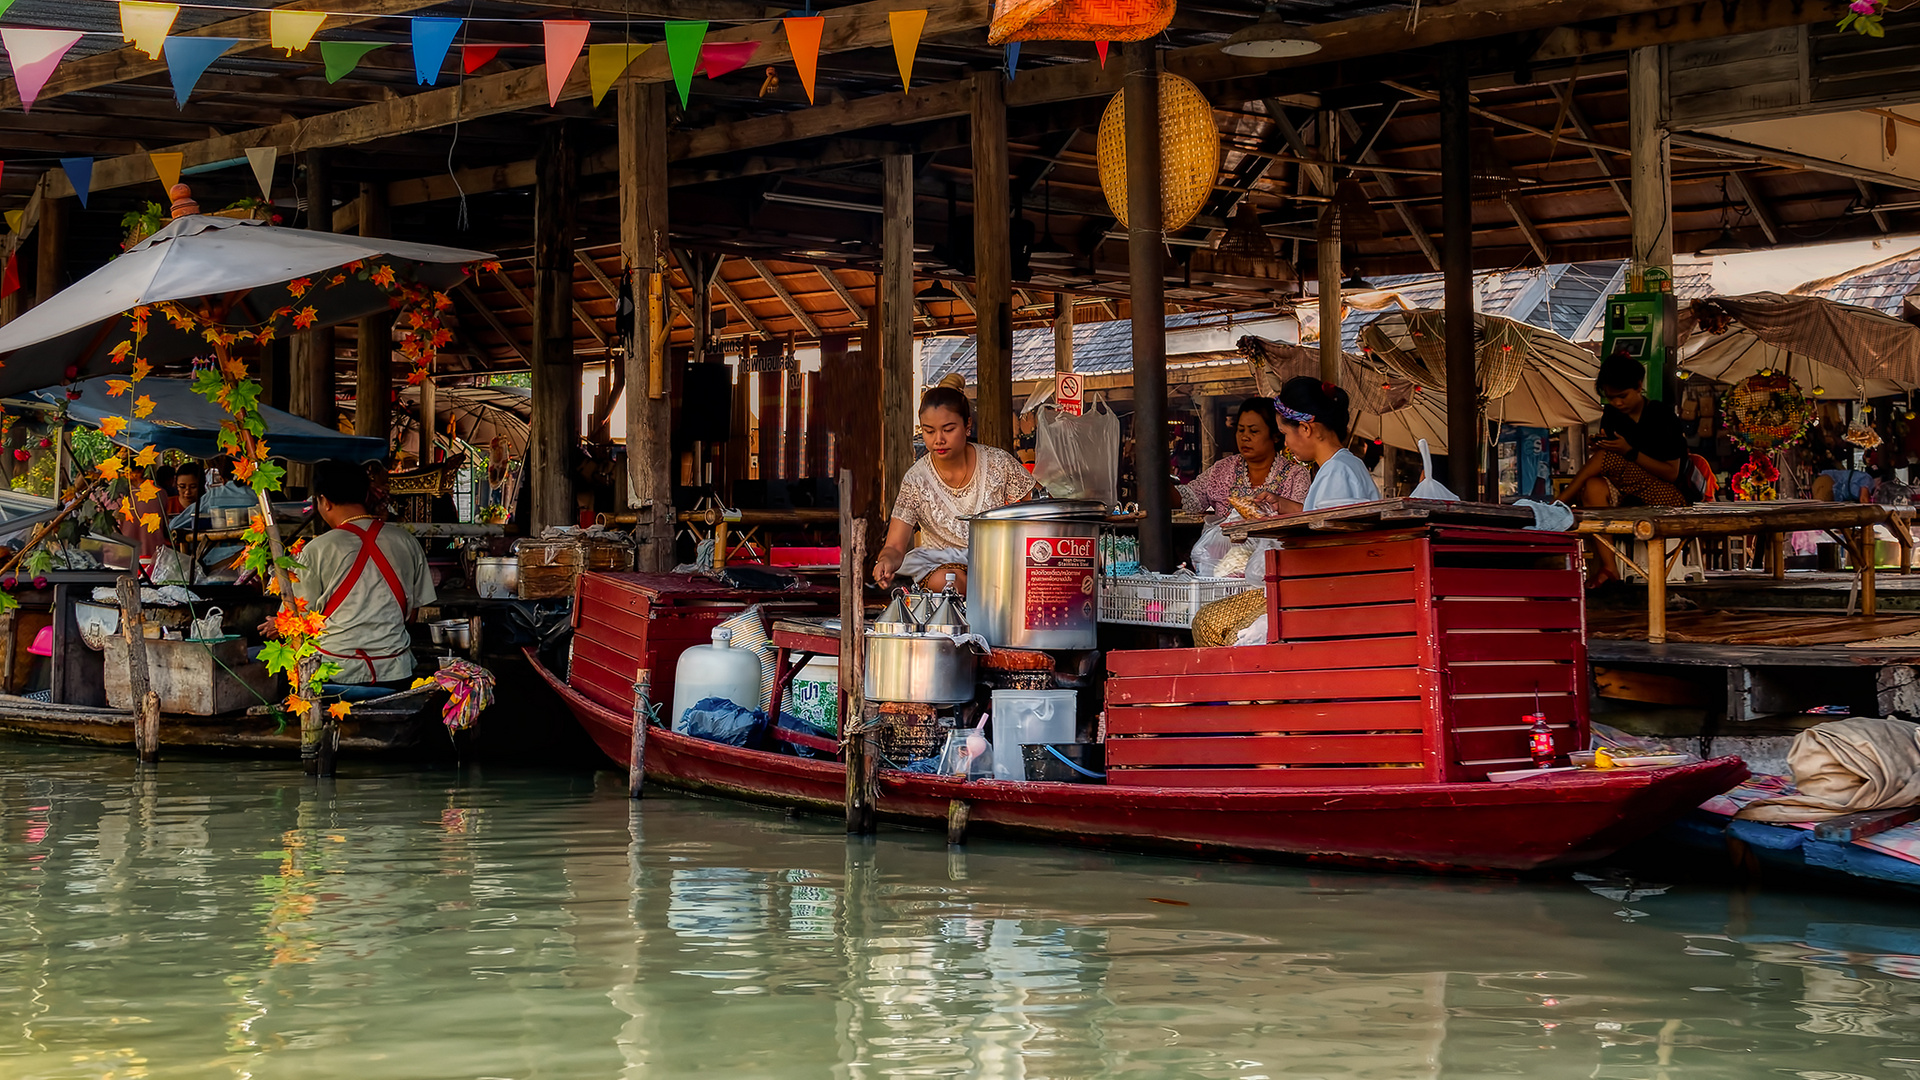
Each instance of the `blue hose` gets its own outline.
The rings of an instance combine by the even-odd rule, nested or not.
[[[1049,754],[1075,772],[1090,778],[1101,779],[1106,778],[1106,773],[1090,771],[1075,763],[1062,754],[1053,745],[1049,744],[1045,748]]]

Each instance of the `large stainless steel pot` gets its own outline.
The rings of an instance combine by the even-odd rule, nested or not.
[[[941,705],[966,703],[974,698],[976,679],[976,657],[972,650],[943,635],[868,633],[864,693],[869,701],[904,702]]]
[[[475,585],[477,593],[484,599],[512,599],[516,597],[518,584],[518,558],[513,556],[487,556],[478,558],[475,562]]]
[[[970,517],[966,612],[971,629],[996,647],[1051,650],[1079,650],[1096,648],[1095,587],[1098,571],[1098,535],[1106,514],[1103,504],[1089,500],[1034,500],[1001,507]]]

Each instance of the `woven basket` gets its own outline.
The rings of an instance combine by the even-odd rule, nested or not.
[[[1175,0],[1007,0],[997,6],[989,27],[989,44],[998,45],[1019,41],[1140,41],[1154,37],[1167,28],[1175,12]]]
[[[1160,87],[1163,228],[1170,232],[1184,227],[1196,216],[1213,192],[1221,158],[1221,140],[1210,103],[1193,83],[1177,75],[1162,72]],[[1129,226],[1123,93],[1114,95],[1102,118],[1097,137],[1097,162],[1102,187],[1110,208],[1124,228]]]
[[[1220,647],[1232,645],[1240,632],[1250,626],[1266,609],[1266,592],[1264,588],[1251,590],[1205,604],[1195,614],[1191,627],[1195,647]]]

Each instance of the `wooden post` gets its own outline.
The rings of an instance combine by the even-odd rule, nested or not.
[[[329,328],[293,334],[289,346],[289,389],[287,397],[291,412],[330,429],[335,426],[334,331]],[[326,150],[310,149],[302,153],[306,173],[306,229],[328,233],[332,231],[332,177],[329,159]],[[287,479],[288,486],[305,488],[311,484],[311,471],[309,465],[290,464]]]
[[[1317,245],[1318,309],[1320,332],[1320,377],[1323,382],[1340,383],[1342,347],[1341,293],[1342,269],[1341,223],[1335,203],[1323,204]],[[1339,161],[1339,140],[1340,126],[1337,113],[1331,109],[1324,109],[1317,115],[1320,155],[1326,161]],[[1334,169],[1323,170],[1323,191],[1330,196],[1338,188]]]
[[[645,777],[645,751],[651,718],[650,681],[650,669],[642,667],[637,670],[633,690],[632,718],[633,726],[630,748],[629,773],[629,799],[642,799]]]
[[[1201,395],[1194,398],[1198,414],[1200,459],[1199,468],[1203,473],[1219,456],[1218,396]]]
[[[1664,76],[1665,49],[1657,46],[1631,50],[1628,54],[1629,127],[1628,142],[1631,177],[1631,273],[1637,278],[1646,269],[1656,267],[1671,270],[1673,258],[1670,137],[1662,122],[1666,111]],[[1639,287],[1636,279],[1629,287]]]
[[[158,696],[151,688],[139,583],[137,575],[125,574],[118,579],[116,590],[121,609],[121,634],[127,645],[130,694],[135,703],[134,742],[138,758],[141,762],[150,763],[159,761],[159,734],[160,708]]]
[[[845,814],[848,834],[865,835],[874,832],[874,813],[866,781],[869,743],[865,733],[863,587],[866,522],[857,516],[852,497],[853,481],[851,470],[843,470],[839,474],[841,547],[841,622],[837,702],[841,719],[841,745],[845,771]]]
[[[65,285],[67,246],[70,200],[63,198],[43,198],[36,233],[36,272],[34,304],[45,304]]]
[[[1877,614],[1876,587],[1877,555],[1877,539],[1875,525],[1867,524],[1860,528],[1860,545],[1862,556],[1860,567],[1862,615],[1871,617]]]
[[[1648,587],[1648,641],[1655,644],[1664,643],[1666,638],[1667,563],[1666,559],[1668,539],[1664,537],[1656,537],[1649,541],[1645,568]]]
[[[1160,60],[1152,41],[1127,45],[1128,67],[1124,81],[1125,139],[1127,162],[1131,320],[1135,409],[1133,426],[1138,500],[1144,515],[1139,527],[1141,567],[1149,571],[1170,572],[1174,564],[1171,523],[1170,450],[1166,427],[1168,405],[1165,324],[1165,256],[1160,117]]]
[[[1482,442],[1473,319],[1475,306],[1472,273],[1472,230],[1470,121],[1467,61],[1461,45],[1446,45],[1442,50],[1439,80],[1443,226],[1443,255],[1447,388],[1448,485],[1465,499],[1472,499],[1479,488],[1477,479],[1478,449]]]
[[[390,443],[392,436],[392,366],[394,313],[389,311],[361,318],[357,324],[355,414],[355,433]],[[365,238],[386,238],[390,233],[390,219],[386,184],[382,182],[361,184],[359,200],[359,235]],[[428,462],[427,440],[422,438],[420,450],[420,465]]]
[[[437,406],[437,389],[432,377],[426,377],[418,386],[418,410],[417,421],[420,435],[419,442],[421,464],[425,465],[437,460],[436,422]]]
[[[316,704],[308,708],[305,716],[312,717],[318,730],[312,775],[324,778],[330,778],[336,775],[338,752],[340,740],[340,731],[336,720]],[[306,726],[303,721],[303,735]]]
[[[882,486],[878,494],[883,513],[894,504],[903,476],[913,461],[913,442],[917,425],[913,363],[913,243],[914,223],[913,158],[902,153],[884,158],[882,270],[879,285],[879,359],[881,378],[880,414],[874,418],[880,432]]]
[[[971,122],[978,400],[976,431],[979,444],[1011,451],[1014,446],[1012,360],[1009,154],[1003,72],[996,69],[974,73],[971,78]]]
[[[965,800],[953,799],[949,803],[947,818],[947,843],[951,846],[964,845],[969,815],[969,805]]]
[[[572,494],[571,452],[577,438],[579,399],[579,370],[573,352],[574,197],[578,172],[571,129],[564,121],[550,126],[542,142],[535,198],[533,324],[530,362],[532,395],[530,478],[532,485],[531,536],[547,527],[576,524],[577,515]]]
[[[667,280],[668,190],[666,140],[666,84],[628,81],[617,86],[617,105],[621,256],[637,307],[626,361],[628,504],[638,511],[635,533],[638,544],[637,569],[663,573],[674,565],[671,426],[666,365],[669,323],[666,296]]]
[[[1074,352],[1073,332],[1074,320],[1073,299],[1069,294],[1057,291],[1054,295],[1055,311],[1053,325],[1055,372],[1073,372]]]

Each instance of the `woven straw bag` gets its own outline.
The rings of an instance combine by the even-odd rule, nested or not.
[[[1168,27],[1175,12],[1175,0],[1007,0],[997,5],[989,27],[989,44],[998,45],[1019,41],[1138,41],[1153,38]]]
[[[1212,194],[1218,176],[1222,145],[1211,104],[1193,83],[1177,75],[1162,72],[1160,87],[1163,228],[1170,231],[1182,228],[1194,218]],[[1129,226],[1124,94],[1115,94],[1103,115],[1097,136],[1097,160],[1102,189],[1110,207],[1124,229]]]
[[[1202,605],[1196,612],[1191,625],[1195,647],[1220,647],[1233,645],[1237,636],[1267,610],[1265,588],[1257,588]]]

